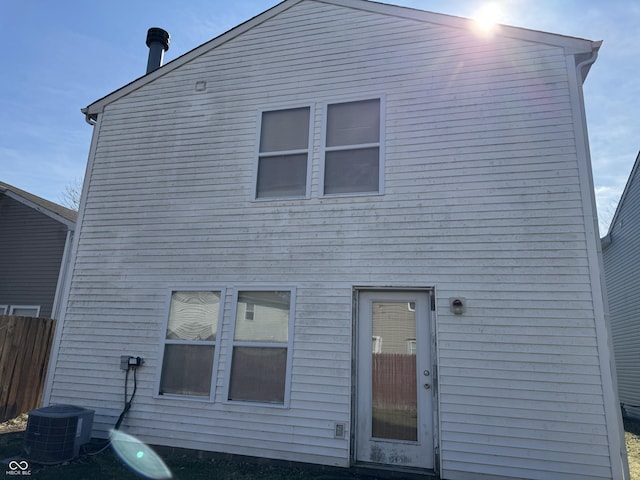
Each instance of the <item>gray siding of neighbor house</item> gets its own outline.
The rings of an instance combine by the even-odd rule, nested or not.
[[[106,105],[96,125],[68,302],[50,378],[49,402],[79,404],[96,410],[94,433],[107,436],[122,408],[123,372],[119,370],[119,355],[141,355],[147,362],[139,369],[137,397],[126,421],[128,431],[149,443],[342,466],[350,465],[350,436],[334,438],[334,422],[352,426],[353,286],[436,287],[439,451],[443,478],[611,479],[621,463],[612,419],[609,363],[601,335],[603,319],[593,227],[586,228],[591,200],[585,144],[580,142],[581,114],[574,57],[561,46],[507,37],[486,41],[463,29],[404,17],[314,1],[302,1]],[[230,362],[234,287],[291,285],[297,287],[290,402],[286,409],[226,402],[226,372]],[[169,289],[215,289],[226,287],[213,401],[158,397],[157,382]],[[323,197],[320,191],[326,103],[380,97],[383,104],[384,194]],[[313,106],[310,198],[254,201],[259,114],[262,110]],[[466,297],[466,314],[455,317],[450,311],[448,297]],[[194,88],[199,81],[207,81],[206,90]]]
[[[638,164],[640,160],[637,160],[609,231],[610,243],[603,248],[603,258],[606,280],[610,318],[617,372],[619,399],[628,415],[640,418],[640,177],[638,173]]]
[[[51,317],[54,300],[68,229],[65,225],[5,195],[0,195],[0,305],[40,305],[40,317]]]

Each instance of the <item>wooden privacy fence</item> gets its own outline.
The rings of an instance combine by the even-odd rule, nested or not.
[[[39,407],[43,391],[50,351],[54,332],[55,320],[50,319],[0,315],[0,423],[8,420],[28,411]]]
[[[372,355],[373,369],[372,375],[373,385],[373,401],[374,405],[389,405],[397,407],[416,407],[417,403],[416,378],[416,355],[404,354],[381,353]]]
[[[417,441],[417,399],[416,376],[416,355],[405,354],[381,353],[372,355],[372,380],[373,384],[372,401],[372,436],[378,438]]]

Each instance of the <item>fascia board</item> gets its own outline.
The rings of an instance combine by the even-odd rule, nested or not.
[[[199,56],[204,54],[229,41],[299,3],[306,0],[286,0],[281,3],[186,53],[156,70],[137,79],[80,110],[88,117],[92,117],[103,112],[105,106],[172,71]],[[474,27],[474,20],[455,16],[430,12],[404,7],[374,2],[366,0],[313,0],[323,3],[422,22],[442,25],[467,31],[471,31]],[[593,42],[589,40],[504,25],[499,25],[495,32],[495,36],[515,39],[565,48],[565,54],[589,53],[599,48],[600,42]]]
[[[23,197],[8,189],[1,189],[0,192],[30,208],[39,212],[66,226],[71,231],[75,230],[75,223],[56,213]]]
[[[297,4],[305,0],[285,0],[268,10],[239,25],[211,40],[195,48],[152,72],[137,79],[80,110],[82,113],[89,117],[102,113],[106,106],[116,100],[169,73],[192,60],[231,40]]]
[[[475,26],[475,20],[451,15],[437,13],[365,0],[315,0],[324,3],[373,12],[427,23],[431,23],[471,31]],[[591,52],[593,48],[591,40],[584,39],[506,25],[497,25],[494,36],[518,39],[538,43],[561,47],[569,54]]]

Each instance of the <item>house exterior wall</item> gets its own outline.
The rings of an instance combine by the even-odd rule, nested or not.
[[[0,195],[0,273],[0,305],[27,306],[40,306],[40,317],[51,317],[55,294],[67,237],[67,227],[47,216],[5,195]]]
[[[619,400],[624,406],[625,413],[636,418],[640,418],[640,373],[638,369],[640,358],[640,295],[638,295],[638,278],[640,271],[640,266],[636,260],[640,251],[640,183],[636,174],[639,162],[637,159],[636,164],[608,235],[609,243],[603,249],[603,258],[606,280],[610,320],[617,372]]]
[[[437,402],[440,466],[442,478],[612,478],[603,377],[607,367],[600,364],[592,281],[592,252],[587,246],[580,150],[575,137],[575,89],[563,48],[507,38],[494,42],[454,28],[311,1],[297,5],[107,106],[96,127],[70,292],[48,395],[50,403],[75,403],[96,410],[95,431],[104,436],[121,411],[123,374],[118,368],[120,355],[142,355],[146,364],[138,371],[138,394],[126,421],[128,430],[149,443],[342,466],[350,465],[351,440],[333,438],[335,421],[350,425],[352,409],[353,288],[358,286],[434,287],[436,292],[436,336],[439,380]],[[297,287],[290,402],[288,409],[225,403],[235,288],[282,285]],[[226,289],[214,402],[159,398],[156,394],[168,289]],[[320,192],[323,124],[326,103],[381,97],[383,105],[384,195],[322,197]],[[263,110],[312,106],[313,142],[309,199],[254,201],[259,113]],[[448,297],[466,297],[465,315],[450,314]],[[207,81],[206,91],[195,91],[197,81]]]

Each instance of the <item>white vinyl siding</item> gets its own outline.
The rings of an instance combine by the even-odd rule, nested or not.
[[[349,466],[351,432],[334,439],[334,424],[352,425],[353,286],[436,287],[439,451],[444,479],[480,472],[508,477],[568,479],[610,478],[611,471],[599,359],[590,273],[592,252],[587,250],[576,141],[566,55],[561,47],[504,37],[496,41],[480,39],[462,29],[312,1],[303,1],[106,106],[100,120],[62,336],[52,383],[51,403],[72,403],[95,409],[94,433],[106,437],[121,410],[122,376],[117,363],[122,354],[145,357],[135,403],[126,420],[128,430],[147,443],[340,466]],[[214,402],[185,402],[180,398],[157,398],[153,376],[162,367],[158,333],[166,316],[166,291],[177,284],[207,284],[213,280],[220,285],[296,285],[295,328],[291,328],[289,408],[228,401],[224,377],[231,365],[235,298],[231,292],[224,294]],[[323,128],[325,105],[384,96],[384,195],[322,196]],[[310,198],[255,201],[256,121],[261,112],[311,103]],[[466,297],[466,314],[451,315],[448,297]],[[217,87],[195,93],[194,84],[204,78]]]

